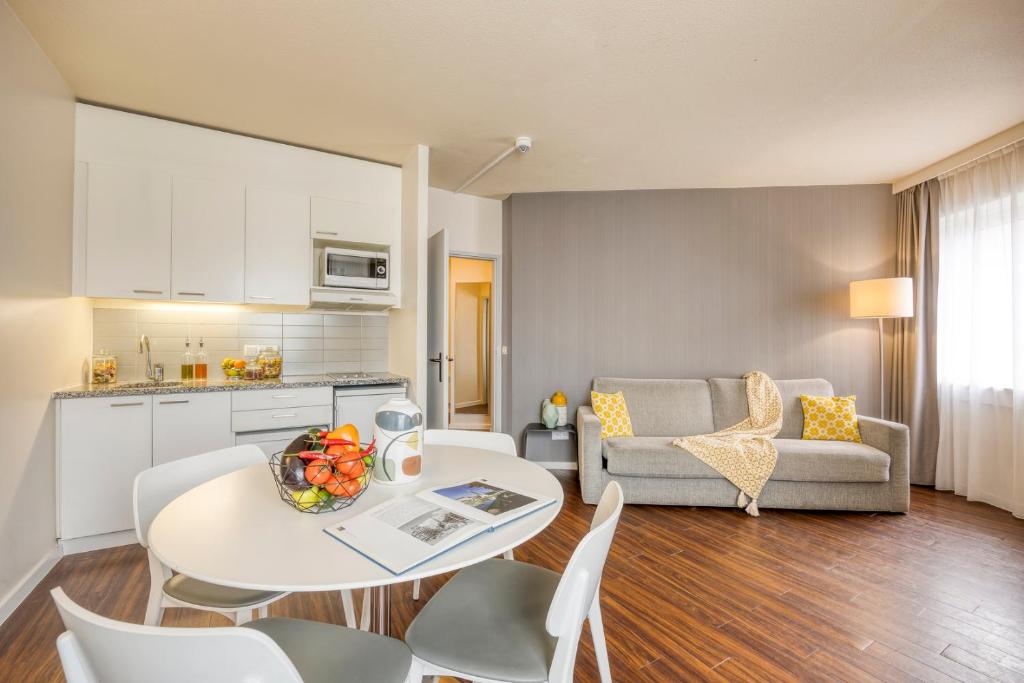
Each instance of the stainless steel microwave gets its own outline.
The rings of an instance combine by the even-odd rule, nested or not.
[[[321,273],[321,286],[382,290],[389,289],[389,256],[387,252],[377,252],[326,247],[323,253]]]

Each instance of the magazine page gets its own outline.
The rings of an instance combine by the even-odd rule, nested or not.
[[[386,502],[342,522],[326,527],[324,531],[397,575],[438,555],[487,529],[487,525],[451,509],[417,497],[401,497]]]
[[[514,520],[554,502],[554,499],[510,487],[486,478],[474,478],[448,485],[434,487],[416,494],[423,500],[450,509],[493,528]]]

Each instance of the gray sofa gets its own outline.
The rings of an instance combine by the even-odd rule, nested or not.
[[[602,393],[623,391],[635,437],[600,439],[600,422],[590,406],[580,406],[577,411],[578,463],[583,500],[594,505],[606,485],[614,480],[622,486],[627,503],[735,507],[738,489],[701,461],[670,443],[675,437],[715,432],[748,417],[744,379],[685,380],[596,378],[592,390]],[[909,505],[908,455],[910,430],[904,425],[859,415],[859,427],[863,443],[801,440],[804,422],[799,395],[833,395],[832,385],[824,379],[776,380],[784,405],[783,425],[775,441],[779,460],[757,503],[760,508],[907,512]]]

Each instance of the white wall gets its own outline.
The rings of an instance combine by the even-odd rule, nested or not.
[[[473,254],[500,255],[502,250],[502,202],[497,200],[456,193],[436,188],[429,188],[429,234],[433,235],[443,229],[448,231],[449,247],[451,251]]]
[[[391,309],[389,317],[389,366],[391,371],[411,378],[410,396],[422,409],[426,411],[427,319],[427,245],[429,150],[425,145],[415,145],[402,165],[402,276],[401,309]]]
[[[55,536],[55,439],[53,389],[82,382],[91,336],[91,309],[86,299],[70,298],[75,105],[71,92],[5,2],[0,4],[0,345],[4,358],[0,378],[0,622],[36,578],[57,558]]]

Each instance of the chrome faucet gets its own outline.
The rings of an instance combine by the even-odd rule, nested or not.
[[[145,353],[146,357],[146,378],[154,381],[152,358],[150,348],[150,338],[145,334],[140,336],[139,345],[139,353]]]

